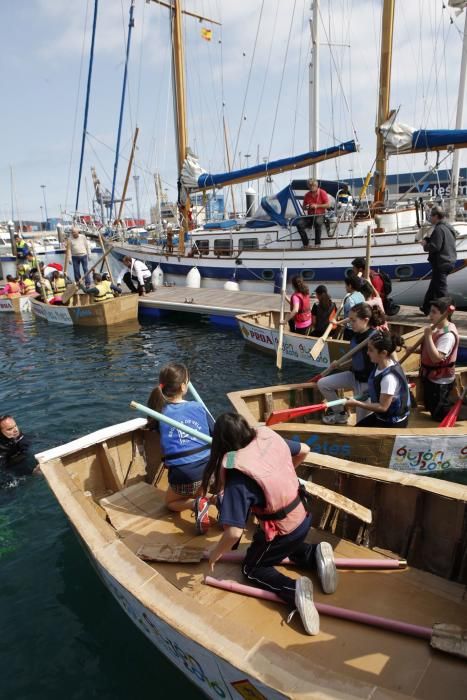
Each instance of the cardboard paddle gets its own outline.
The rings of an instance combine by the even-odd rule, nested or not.
[[[465,397],[467,392],[467,387],[464,387],[462,392],[459,398],[442,421],[440,423],[438,427],[441,428],[450,428],[455,426],[458,417]]]
[[[39,262],[36,256],[34,241],[32,239],[30,242],[34,258],[37,262],[37,272],[39,277],[39,281],[41,289],[43,301],[47,305],[49,302],[46,291],[46,289]]]
[[[424,339],[423,333],[422,335],[416,342],[412,347],[408,348],[398,363],[401,364],[412,354],[420,347]],[[434,331],[439,325],[442,322],[452,313],[455,311],[455,306],[450,305],[448,309],[442,314],[440,318],[436,323],[431,325],[431,330]]]
[[[283,345],[284,325],[284,309],[286,293],[287,275],[287,268],[284,266],[282,274],[281,299],[280,313],[279,330],[278,344],[276,358],[276,366],[279,370],[282,368]]]
[[[330,321],[326,329],[323,334],[315,343],[309,353],[313,360],[316,360],[320,354],[326,342],[331,331],[337,326],[336,322],[343,307],[344,301],[342,301],[340,306],[336,313],[335,320]]]
[[[111,253],[111,249],[110,249],[104,253],[104,254],[95,264],[72,285],[63,293],[62,298],[62,303],[65,304],[69,301],[74,294],[79,290],[79,286],[82,282],[90,273],[94,271],[99,264]]]

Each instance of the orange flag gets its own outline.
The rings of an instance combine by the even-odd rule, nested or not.
[[[204,26],[201,30],[201,37],[207,41],[211,41],[212,37],[212,30],[207,28],[204,28]]]

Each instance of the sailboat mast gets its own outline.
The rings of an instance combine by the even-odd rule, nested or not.
[[[178,167],[179,178],[180,177],[183,164],[187,154],[186,97],[186,90],[184,56],[184,50],[182,30],[182,0],[174,0],[172,17],[173,19],[173,49],[174,103],[177,145]],[[181,221],[181,228],[179,238],[179,253],[183,254],[185,249],[184,240],[184,235],[188,228],[188,215],[190,208],[190,202],[188,198],[180,207]]]
[[[319,33],[318,28],[320,0],[313,0],[312,7],[312,18],[310,23],[312,51],[309,67],[309,150],[315,152],[319,150]],[[315,164],[310,167],[310,176],[315,180],[318,176],[318,164]]]
[[[467,63],[467,5],[464,9],[465,17],[461,64],[457,108],[455,129],[462,129],[465,89],[466,89]],[[455,149],[452,164],[451,187],[450,218],[455,219],[458,198],[460,161],[460,150]]]
[[[379,91],[377,126],[376,130],[377,134],[376,155],[374,183],[374,203],[381,206],[384,201],[386,184],[386,173],[387,163],[385,155],[384,142],[384,138],[380,131],[380,126],[390,118],[390,91],[392,60],[395,0],[384,0],[382,16],[381,47]]]

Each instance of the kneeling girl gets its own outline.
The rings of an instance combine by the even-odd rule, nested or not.
[[[310,579],[304,576],[296,580],[281,573],[275,567],[287,556],[300,567],[307,569],[317,569],[324,592],[334,593],[337,583],[336,570],[331,546],[324,542],[317,546],[304,542],[312,522],[304,507],[299,494],[299,485],[295,469],[309,450],[308,446],[297,442],[286,441],[268,427],[252,429],[241,415],[227,413],[220,416],[215,423],[210,459],[203,477],[203,489],[205,494],[212,483],[214,493],[224,492],[220,508],[220,522],[224,530],[222,538],[210,552],[209,562],[212,571],[219,558],[237,544],[246,525],[250,509],[259,520],[259,526],[247,551],[242,566],[243,575],[255,586],[274,592],[299,612],[308,634],[319,634],[319,617],[313,602],[313,587]]]
[[[150,420],[149,425],[159,431],[164,464],[168,470],[169,487],[166,494],[165,502],[169,510],[179,512],[192,509],[195,513],[197,533],[202,534],[207,531],[210,522],[208,512],[210,498],[201,497],[201,486],[203,473],[209,458],[210,450],[206,443],[165,423]],[[154,388],[148,400],[148,407],[161,413],[204,434],[212,434],[214,422],[203,406],[195,401],[186,401],[184,398],[188,390],[189,378],[188,370],[184,364],[171,363],[165,366],[159,373],[159,385]]]

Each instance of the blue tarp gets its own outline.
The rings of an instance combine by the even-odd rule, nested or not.
[[[198,186],[200,189],[217,186],[224,186],[239,180],[255,179],[259,177],[280,172],[301,168],[328,158],[355,152],[357,148],[354,140],[350,141],[315,152],[309,152],[296,156],[282,159],[226,173],[214,174],[205,173],[198,178]]]
[[[451,145],[461,147],[467,145],[467,130],[418,130],[413,133],[412,138],[412,149],[431,150],[441,149]]]

